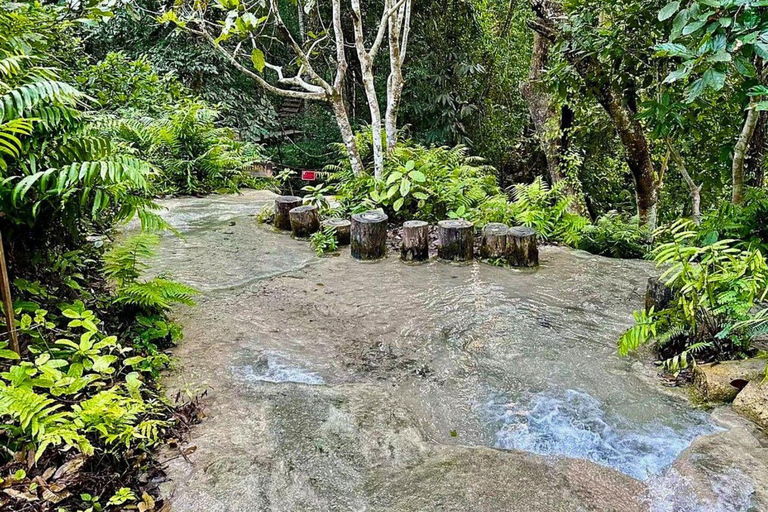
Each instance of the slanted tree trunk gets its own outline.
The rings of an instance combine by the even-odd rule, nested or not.
[[[577,72],[585,84],[588,91],[593,95],[609,116],[625,150],[625,158],[634,180],[638,213],[641,224],[652,229],[656,227],[658,192],[660,181],[655,172],[647,139],[643,128],[636,116],[636,111],[632,108],[636,102],[635,91],[624,91],[606,74],[599,61],[594,57],[581,51],[578,47],[571,44],[564,50],[564,56]],[[533,30],[553,43],[563,38],[558,24],[566,18],[562,6],[557,0],[529,0],[537,17],[529,23]]]
[[[745,121],[734,149],[734,154],[732,162],[732,202],[735,204],[741,204],[744,200],[744,164],[750,142],[754,133],[759,115],[756,106],[756,100],[752,99],[747,110]]]
[[[671,142],[668,142],[668,148],[689,189],[691,195],[692,205],[692,217],[696,225],[701,225],[701,190],[704,185],[696,185],[694,181],[688,172],[684,162],[678,151],[672,146]]]
[[[768,111],[761,111],[758,116],[756,126],[754,131],[745,163],[745,181],[748,186],[759,188],[763,187],[764,179],[764,166],[766,147],[768,144]]]

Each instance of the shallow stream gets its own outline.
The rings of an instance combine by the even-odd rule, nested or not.
[[[248,192],[242,195],[165,201],[165,217],[182,234],[165,236],[153,268],[202,290],[198,306],[178,312],[187,337],[177,351],[178,369],[168,377],[169,388],[197,392],[208,388],[208,419],[193,431],[191,464],[177,457],[169,465],[175,481],[174,510],[639,510],[767,510],[768,451],[764,437],[727,409],[705,411],[692,407],[680,392],[663,388],[651,364],[615,355],[615,340],[632,323],[632,310],[640,306],[647,277],[655,271],[647,262],[608,259],[557,247],[543,247],[539,270],[513,270],[481,264],[455,265],[436,262],[415,266],[403,264],[394,256],[374,265],[354,262],[345,249],[338,257],[316,258],[306,243],[256,224],[254,215],[273,198],[266,192]]]

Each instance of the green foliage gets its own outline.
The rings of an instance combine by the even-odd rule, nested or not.
[[[618,212],[612,211],[601,217],[593,224],[587,225],[581,232],[581,236],[576,247],[592,253],[615,258],[643,258],[650,249],[651,234],[640,227],[636,216],[628,220],[621,216]]]
[[[133,152],[151,163],[157,170],[152,179],[152,190],[159,194],[201,194],[221,190],[235,191],[239,184],[247,180],[246,171],[257,161],[262,160],[258,146],[240,141],[232,129],[216,127],[214,122],[219,114],[201,101],[185,101],[165,108],[163,116],[157,119],[142,117],[135,119],[118,119],[107,122],[106,133],[125,144]]]
[[[161,417],[162,403],[144,387],[138,372],[126,372],[121,362],[131,350],[118,344],[116,337],[104,334],[99,327],[99,320],[79,302],[61,311],[66,325],[56,327],[46,319],[46,312],[37,311],[34,321],[28,314],[21,317],[22,333],[37,331],[42,335],[28,348],[35,359],[21,361],[0,374],[0,418],[12,422],[5,425],[10,448],[16,450],[30,443],[35,445],[37,460],[50,448],[74,449],[84,454],[148,448],[158,441],[160,433],[169,424]],[[44,341],[54,336],[58,339],[53,344]]]
[[[77,78],[84,92],[97,100],[100,109],[112,111],[128,108],[144,112],[161,113],[163,106],[175,103],[186,95],[186,91],[174,76],[169,73],[163,76],[159,76],[145,55],[131,61],[124,52],[109,52],[100,62],[87,68]]]
[[[765,254],[768,249],[768,225],[764,219],[768,219],[768,190],[751,188],[746,192],[744,204],[738,205],[728,202],[723,202],[719,208],[705,215],[698,229],[699,235],[698,242],[712,242],[722,239],[738,239],[742,246],[758,248]]]
[[[696,243],[699,237],[689,221],[679,221],[666,230],[671,241],[658,246],[652,253],[657,265],[666,268],[661,279],[675,291],[675,298],[665,310],[636,313],[636,325],[619,339],[619,353],[625,353],[651,341],[662,357],[667,368],[676,371],[702,360],[738,358],[751,353],[750,343],[757,331],[746,328],[755,324],[753,309],[766,299],[768,292],[768,265],[759,249],[740,249],[734,240],[722,240],[700,244]]]
[[[680,66],[666,76],[665,83],[694,78],[687,86],[687,101],[692,102],[708,90],[719,91],[725,87],[727,76],[732,75],[742,79],[751,96],[762,97],[768,94],[768,88],[760,85],[755,61],[765,61],[768,56],[768,44],[763,39],[768,26],[768,16],[760,2],[743,2],[728,0],[693,0],[686,2],[674,1],[667,4],[658,14],[659,20],[672,20],[672,24],[669,41],[656,46],[659,55],[680,59]],[[758,110],[768,110],[768,101],[758,103]]]
[[[159,228],[163,223],[152,211],[154,204],[147,198],[149,165],[125,152],[97,132],[81,110],[86,98],[68,83],[60,79],[47,54],[46,40],[41,38],[24,14],[9,9],[0,13],[0,144],[0,207],[5,215],[0,221],[5,236],[12,241],[9,252],[16,261],[29,262],[51,251],[60,253],[84,244],[84,235],[90,232],[103,232],[116,223],[138,215],[146,228]]]
[[[198,293],[194,288],[160,277],[143,280],[139,278],[149,267],[146,260],[154,254],[154,249],[159,242],[159,238],[156,234],[148,233],[142,233],[133,236],[121,244],[115,246],[104,255],[104,273],[107,278],[115,283],[116,291],[115,301],[137,307],[144,314],[162,313],[169,310],[175,305],[194,305],[193,297]]]
[[[321,256],[327,253],[336,251],[338,247],[336,232],[336,228],[329,226],[313,234],[310,238],[310,244],[318,256]]]
[[[386,160],[383,180],[378,182],[369,175],[355,178],[345,165],[330,167],[326,170],[334,171],[331,177],[343,208],[354,212],[382,206],[394,218],[405,220],[420,219],[432,222],[446,218],[450,212],[454,212],[462,208],[466,211],[475,208],[489,196],[500,192],[491,168],[482,164],[482,160],[468,155],[468,148],[461,146],[450,148],[427,148],[404,140]]]

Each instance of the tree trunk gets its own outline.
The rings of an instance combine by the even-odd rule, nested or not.
[[[409,30],[410,32],[411,0],[406,0],[397,13],[392,14],[387,21],[388,25],[390,62],[390,74],[387,81],[387,101],[385,119],[385,125],[387,148],[387,153],[391,154],[397,143],[397,121],[404,83],[402,68],[405,59]]]
[[[744,200],[744,164],[747,152],[754,133],[759,115],[756,106],[756,100],[752,99],[748,108],[744,124],[734,149],[734,154],[732,164],[732,202],[735,204],[741,204]]]
[[[761,111],[758,115],[756,125],[745,161],[745,170],[744,172],[746,185],[757,188],[762,188],[764,181],[764,165],[766,149],[768,142],[768,111]]]
[[[502,258],[506,255],[507,245],[507,236],[509,229],[507,225],[499,223],[490,223],[483,227],[480,251],[481,258],[494,259]]]
[[[668,147],[689,189],[691,195],[692,205],[692,217],[696,225],[701,225],[701,190],[704,185],[696,185],[689,173],[681,156],[677,150],[669,143]]]
[[[364,167],[357,145],[355,136],[348,118],[347,110],[342,97],[339,95],[334,97],[331,103],[333,108],[337,123],[339,127],[342,139],[346,148],[352,170],[355,176],[361,176],[364,172]]]
[[[550,181],[553,185],[561,181],[564,177],[561,169],[562,157],[567,148],[567,135],[566,130],[571,126],[573,113],[566,107],[560,108],[554,100],[543,81],[549,61],[550,41],[538,33],[534,33],[534,37],[531,64],[528,80],[520,86],[521,93],[526,101],[531,119],[542,150],[545,156]],[[582,193],[570,182],[566,190],[574,199],[571,210],[581,215],[586,215]]]
[[[443,220],[438,223],[438,257],[443,260],[460,261],[469,261],[473,259],[474,239],[474,227],[471,222],[461,219]]]
[[[646,135],[632,107],[636,102],[636,95],[634,91],[622,91],[616,83],[605,73],[600,63],[595,57],[583,52],[575,45],[569,43],[564,52],[564,56],[577,72],[585,84],[587,89],[607,112],[625,150],[625,158],[634,180],[638,213],[641,224],[652,229],[656,227],[658,191],[660,181],[656,176]],[[566,17],[561,4],[555,0],[530,0],[537,18],[529,22],[534,31],[554,44],[562,35],[557,23]]]
[[[308,238],[320,229],[320,223],[317,205],[306,205],[293,208],[289,213],[292,232],[294,237],[302,239]]]
[[[509,264],[518,267],[534,267],[539,265],[539,255],[537,245],[537,235],[536,231],[528,227],[514,227],[509,229],[507,236],[507,255]]]
[[[289,213],[292,209],[302,205],[303,201],[302,198],[294,196],[281,196],[275,199],[275,210],[274,227],[283,230],[291,230],[290,217]]]
[[[403,224],[402,231],[401,254],[401,259],[408,262],[417,261],[425,261],[429,259],[429,226],[427,222],[415,220],[417,221],[408,221]]]
[[[380,211],[376,210],[372,210],[359,214],[352,215],[351,230],[351,253],[352,257],[358,260],[378,260],[386,257],[387,223],[388,219],[387,215]]]
[[[338,218],[331,218],[323,221],[323,227],[335,228],[336,239],[339,246],[345,246],[350,244],[350,235],[351,223],[349,220]]]

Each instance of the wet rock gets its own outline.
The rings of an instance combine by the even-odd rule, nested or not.
[[[741,389],[745,387],[748,382],[760,378],[764,373],[767,362],[763,359],[748,359],[746,360],[730,361],[698,365],[694,370],[693,374],[694,384],[702,397],[711,402],[729,402],[734,400]]]
[[[738,412],[756,423],[763,428],[768,429],[768,384],[762,384],[756,380],[748,383],[744,389],[739,393],[733,403],[733,408]]]

